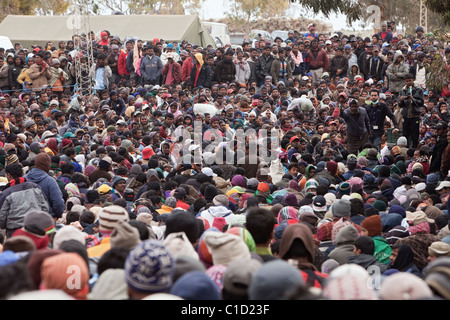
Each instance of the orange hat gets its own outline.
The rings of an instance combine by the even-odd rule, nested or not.
[[[270,189],[268,184],[263,182],[262,182],[258,184],[257,190],[262,193],[268,192],[269,190]]]

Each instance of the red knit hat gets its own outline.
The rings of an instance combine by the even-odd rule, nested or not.
[[[368,236],[372,237],[375,236],[381,236],[382,234],[382,222],[380,216],[376,215],[372,215],[364,219],[361,224],[361,227],[367,230],[368,232]]]

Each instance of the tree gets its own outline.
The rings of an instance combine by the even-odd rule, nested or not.
[[[442,19],[442,22],[446,24],[446,25],[450,25],[450,2],[447,0],[426,0],[425,3],[427,7],[435,12],[440,14]]]
[[[277,16],[283,13],[287,9],[289,5],[288,1],[284,0],[234,0],[231,6],[231,10],[227,15],[230,19],[232,23],[239,27],[239,28],[245,35],[248,40],[251,29],[250,22],[257,19],[272,16]]]

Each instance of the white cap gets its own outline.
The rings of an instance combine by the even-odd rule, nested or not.
[[[331,40],[326,40],[325,44],[327,45],[331,45],[332,44]]]
[[[207,167],[206,167],[202,169],[202,173],[210,177],[217,177],[217,173],[216,175],[211,168]]]
[[[415,190],[418,192],[420,192],[426,189],[426,184],[424,183],[419,183],[415,185]]]
[[[450,181],[441,181],[439,185],[435,190],[438,191],[444,188],[450,188]]]

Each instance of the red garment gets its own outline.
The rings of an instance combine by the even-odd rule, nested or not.
[[[322,224],[318,229],[317,232],[318,239],[321,241],[328,241],[332,240],[332,236],[333,228],[334,224],[339,221],[342,217],[337,217],[339,218],[335,218],[332,222]],[[343,218],[352,223],[352,224],[357,230],[359,235],[361,232],[361,226],[354,223],[349,220],[351,219],[347,218]]]
[[[22,229],[18,229],[13,233],[12,237],[19,236],[25,236],[33,241],[35,245],[37,250],[47,248],[47,247],[50,242],[50,240],[47,234],[43,236],[40,236],[29,232],[21,228]]]
[[[194,64],[193,65],[192,57],[188,57],[183,63],[182,68],[182,81],[184,82],[188,81]]]
[[[103,38],[105,35],[108,36],[108,33],[106,32],[101,32],[101,38],[99,42],[97,43],[100,45],[109,45],[109,40],[107,37],[107,40],[103,40]]]
[[[325,50],[320,48],[317,53],[318,54],[314,54],[311,49],[308,52],[308,56],[310,60],[310,69],[314,70],[315,69],[324,68],[326,71],[329,67],[330,62],[327,54]]]
[[[186,203],[180,200],[178,200],[176,206],[176,208],[181,208],[185,210],[188,210],[190,206]]]
[[[130,75],[126,67],[126,61],[128,53],[126,53],[123,51],[121,51],[119,55],[118,64],[118,69],[119,75]]]

